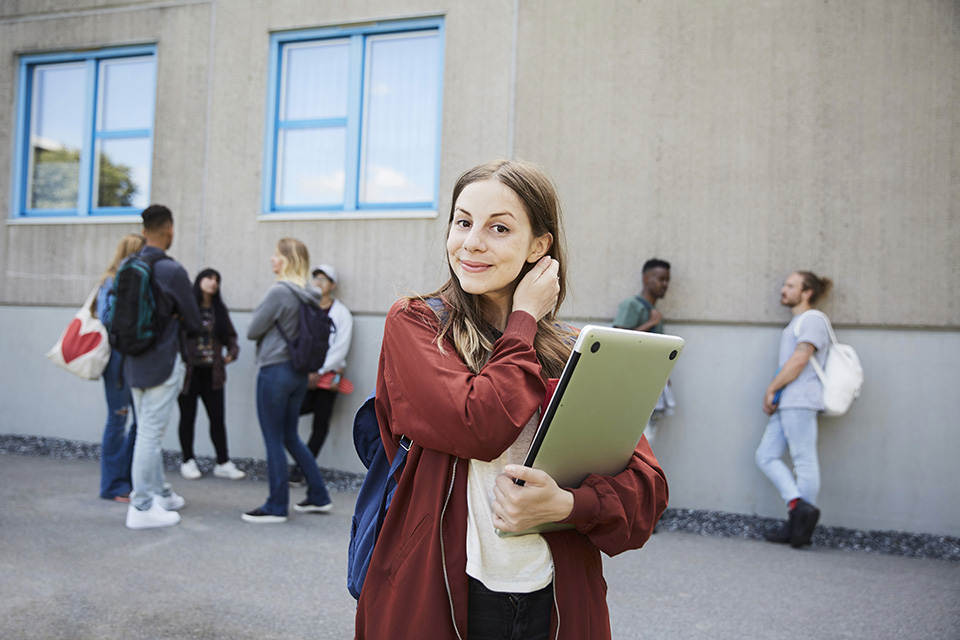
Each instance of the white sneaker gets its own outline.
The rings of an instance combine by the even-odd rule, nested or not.
[[[237,480],[243,479],[246,475],[244,472],[237,468],[230,459],[226,463],[215,465],[213,472],[215,477]]]
[[[165,511],[177,511],[181,509],[185,506],[185,499],[181,496],[171,491],[170,495],[165,497],[158,495],[154,495],[154,504],[159,504]]]
[[[173,511],[168,511],[164,509],[155,498],[149,510],[140,511],[131,504],[128,508],[126,519],[126,526],[130,529],[138,529],[157,528],[171,526],[178,524],[181,520],[180,514]]]
[[[199,479],[202,475],[194,458],[191,458],[181,464],[180,471],[181,476],[188,480],[194,480]]]

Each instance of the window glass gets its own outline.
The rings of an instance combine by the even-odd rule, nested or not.
[[[98,141],[96,184],[97,207],[132,207],[143,210],[149,203],[151,158],[152,148],[149,138],[142,137],[125,139],[106,139]]]
[[[98,129],[105,131],[148,129],[152,127],[155,83],[154,74],[154,63],[152,59],[134,59],[102,61],[100,67],[100,113]]]
[[[431,202],[436,189],[436,160],[439,77],[439,53],[436,33],[369,38],[367,45],[367,81],[364,110],[366,114],[362,153],[361,200],[362,204]]]
[[[84,114],[83,107],[87,72],[84,63],[60,65],[39,66],[34,69],[30,136],[28,206],[35,209],[70,209],[76,207],[79,192],[80,164],[84,126]]]
[[[291,129],[282,131],[278,153],[278,171],[277,202],[285,206],[317,205],[324,206],[342,205],[344,198],[345,176],[343,161],[345,149],[345,130],[341,128],[314,128],[310,129]]]
[[[285,48],[286,73],[284,79],[283,104],[281,111],[283,120],[306,120],[347,117],[349,70],[349,42],[339,41],[307,45],[291,45]]]

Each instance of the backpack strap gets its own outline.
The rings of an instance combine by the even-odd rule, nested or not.
[[[794,327],[794,335],[798,338],[800,334],[800,326],[805,316],[811,314],[822,318],[827,326],[829,336],[831,341],[831,345],[838,344],[836,336],[828,317],[821,311],[815,309],[811,309],[801,314]],[[825,372],[816,357],[816,354],[811,354],[809,361],[816,374],[823,385],[826,385]]]

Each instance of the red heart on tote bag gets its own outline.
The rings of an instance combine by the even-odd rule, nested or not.
[[[64,361],[68,363],[81,356],[92,351],[100,344],[102,337],[100,333],[95,331],[89,333],[81,334],[80,331],[82,324],[80,318],[74,318],[68,326],[64,334],[61,348]]]

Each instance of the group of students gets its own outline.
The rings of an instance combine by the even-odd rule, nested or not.
[[[539,166],[520,161],[500,160],[476,166],[462,174],[453,188],[446,237],[447,282],[429,294],[406,296],[392,305],[385,320],[374,402],[383,447],[391,458],[402,445],[409,451],[374,548],[356,611],[356,638],[412,638],[428,633],[434,638],[484,640],[521,637],[531,639],[611,638],[600,552],[612,555],[644,545],[668,503],[668,482],[645,436],[641,438],[626,468],[615,476],[589,475],[578,488],[559,486],[547,473],[520,465],[538,421],[552,379],[559,378],[578,331],[557,319],[568,286],[560,206],[555,186]],[[300,303],[327,304],[337,276],[330,267],[313,271],[315,287],[309,281],[307,248],[297,239],[285,238],[278,242],[270,263],[276,279],[252,314],[247,336],[257,344],[256,406],[266,448],[270,495],[262,505],[241,515],[244,522],[281,523],[288,518],[289,484],[286,451],[291,453],[308,485],[306,497],[292,508],[304,512],[327,512],[332,504],[314,457],[322,443],[332,397],[310,399],[324,430],[305,446],[296,429],[313,376],[294,369],[283,333],[294,339],[299,333]],[[219,294],[220,274],[207,269],[199,274],[193,289],[204,329],[191,330],[190,313],[173,316],[183,318],[190,373],[181,398],[182,420],[192,422],[198,395],[209,409],[220,474],[235,478],[221,431],[224,367],[239,354],[234,329]],[[134,432],[122,439],[130,393],[117,386],[120,364],[114,357],[104,374],[109,413],[104,438],[102,497],[116,499],[130,489],[122,471]],[[162,469],[138,487],[135,471],[128,527],[174,525],[180,518],[131,516],[132,509],[179,509],[184,503],[163,481]],[[126,237],[105,276],[100,305],[109,303],[110,278],[123,256],[140,249],[135,235]],[[553,522],[572,524],[574,528],[520,536],[498,536]],[[184,445],[184,476],[191,476],[192,446]],[[163,251],[172,243],[172,218],[168,235],[152,243]],[[339,335],[346,329],[334,301],[331,311]],[[331,348],[336,370],[346,355]],[[175,370],[162,384],[183,382]],[[151,389],[134,389],[134,401],[150,393]],[[192,423],[180,435],[192,443]],[[659,314],[650,313],[650,328],[659,323]],[[634,329],[640,320],[617,323]],[[800,302],[813,302],[804,288]],[[667,289],[663,278],[657,298]],[[778,455],[783,446],[767,447]]]
[[[315,387],[320,375],[331,372],[339,378],[345,367],[352,334],[352,314],[333,296],[337,281],[336,269],[324,264],[313,270],[313,287],[307,281],[308,250],[298,240],[282,239],[270,261],[277,279],[253,314],[247,337],[257,342],[257,408],[267,452],[270,494],[263,506],[241,515],[246,522],[281,522],[286,520],[288,495],[285,447],[298,463],[291,471],[290,484],[299,485],[305,475],[309,483],[307,498],[293,508],[306,512],[326,512],[332,508],[316,459],[325,438],[338,388],[336,382],[323,389],[307,389],[307,381]],[[181,476],[192,481],[202,476],[193,448],[198,399],[203,401],[210,423],[210,435],[216,454],[213,476],[239,481],[247,475],[229,458],[226,433],[224,389],[227,365],[239,357],[238,336],[220,292],[221,274],[209,267],[196,275],[192,291],[199,319],[197,330],[188,330],[187,323],[177,327],[176,349],[184,369],[177,399],[180,411],[179,436],[182,451]],[[137,433],[136,404],[130,378],[124,375],[124,355],[114,350],[103,376],[108,413],[102,441],[100,497],[129,504],[136,489],[133,471]],[[287,347],[277,328],[278,323],[294,339],[298,334],[298,300],[308,300],[326,310],[334,322],[327,357],[318,372],[297,376],[296,393],[279,401],[286,386],[275,383],[289,367]],[[95,309],[100,319],[109,319],[116,273],[124,259],[143,251],[148,241],[141,234],[129,234],[122,239],[101,279]],[[170,490],[165,497],[166,481],[161,478],[151,486],[167,511],[181,509],[185,501]],[[313,430],[307,447],[297,433],[299,414],[314,413]],[[175,523],[172,518],[133,517],[138,529]],[[158,307],[171,313],[161,322],[178,324],[184,310],[174,303]],[[168,297],[188,307],[183,296],[170,295],[158,281],[155,290],[161,298]]]

